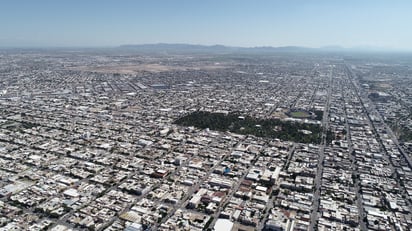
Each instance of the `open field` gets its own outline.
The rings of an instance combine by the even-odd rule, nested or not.
[[[158,64],[123,64],[119,65],[112,65],[90,66],[80,66],[67,68],[70,70],[88,71],[92,72],[103,73],[107,73],[130,74],[135,74],[141,72],[155,72],[153,73],[172,71],[200,70],[207,70],[220,69],[227,68],[227,66],[219,65],[210,65],[188,66],[174,66]]]
[[[296,118],[309,118],[311,116],[308,112],[302,111],[292,111],[294,112],[290,112],[290,116]]]

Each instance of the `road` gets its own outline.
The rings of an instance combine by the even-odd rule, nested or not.
[[[333,71],[333,67],[331,67],[328,77],[329,77],[328,90],[327,99],[323,116],[322,121],[322,125],[323,129],[322,134],[320,147],[317,173],[315,179],[315,190],[313,200],[312,208],[312,212],[310,218],[310,223],[309,230],[311,231],[316,230],[315,226],[316,227],[319,214],[318,214],[320,198],[321,186],[322,182],[323,164],[325,155],[324,154],[324,150],[326,145],[326,134],[329,128],[329,112],[331,93],[332,89]]]
[[[227,195],[225,199],[218,208],[218,209],[213,215],[213,220],[209,226],[209,228],[215,227],[214,226],[222,210],[222,208],[226,207],[225,205],[229,202],[235,192],[237,192],[241,184],[244,180],[249,171],[252,167],[256,161],[259,157],[259,155],[258,153],[248,166],[246,170],[243,173],[242,177],[236,182],[235,186],[231,189],[229,194]]]
[[[394,166],[391,158],[389,158],[389,155],[377,130],[373,121],[370,116],[375,108],[370,106],[366,107],[364,102],[370,100],[367,98],[364,99],[360,93],[358,88],[355,83],[355,75],[350,68],[346,66],[348,72],[350,76],[350,80],[356,92],[358,98],[361,103],[366,115],[367,120],[368,124],[372,129],[376,139],[378,141],[380,148],[385,154],[384,159],[389,163],[389,167],[394,175],[393,179],[397,182],[397,186],[402,190],[402,195],[407,195],[405,187],[400,183],[401,180]],[[382,124],[386,131],[392,136],[392,140],[398,149],[405,158],[411,167],[410,157],[405,153],[403,151],[399,144],[397,139],[390,128],[388,127],[379,113],[372,113],[375,115],[379,116]],[[410,199],[408,205],[410,211],[412,211],[412,206]],[[373,103],[368,103],[368,105],[373,105]]]
[[[363,220],[365,216],[366,217],[362,201],[362,196],[360,193],[360,182],[359,177],[355,177],[354,182],[354,186],[356,193],[356,204],[358,209],[359,215],[359,222],[360,230],[364,231],[368,230],[367,229],[365,222]],[[346,136],[346,140],[348,143],[348,147],[349,147],[348,151],[351,162],[351,167],[352,173],[359,174],[357,168],[357,166],[355,158],[352,154],[353,150],[353,146],[351,138],[351,130],[349,125],[348,120],[346,105],[347,100],[344,98],[345,123],[346,131],[347,131]],[[342,87],[342,91],[344,91],[343,86]]]

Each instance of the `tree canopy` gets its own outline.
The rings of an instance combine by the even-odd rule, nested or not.
[[[322,131],[320,126],[315,124],[302,123],[289,121],[284,121],[277,119],[270,119],[254,118],[249,116],[241,117],[236,113],[222,114],[224,113],[216,113],[201,111],[196,111],[180,118],[175,121],[175,124],[186,126],[193,126],[202,129],[208,128],[212,130],[223,131],[229,131],[235,133],[247,135],[254,135],[259,137],[276,138],[284,140],[305,143],[319,143]],[[310,134],[304,134],[302,130],[310,131]]]

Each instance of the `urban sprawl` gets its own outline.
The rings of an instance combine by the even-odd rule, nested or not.
[[[401,55],[397,59],[370,55],[330,54],[146,54],[83,50],[9,50],[0,51],[0,230],[48,230],[57,231],[80,230],[371,230],[409,230],[412,226],[412,155],[412,61]],[[221,129],[200,126],[192,116],[212,116]],[[320,132],[292,127],[308,123]],[[294,129],[294,136],[280,133],[286,129]],[[194,124],[175,122],[188,117]],[[315,143],[300,137],[314,136]],[[279,122],[268,130],[266,124]]]

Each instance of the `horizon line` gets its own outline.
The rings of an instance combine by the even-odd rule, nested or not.
[[[254,49],[265,48],[269,49],[286,48],[295,48],[306,49],[319,50],[342,51],[348,51],[381,52],[412,52],[412,48],[397,48],[374,46],[364,45],[360,45],[348,47],[339,45],[326,45],[318,47],[305,46],[297,45],[284,45],[282,46],[264,45],[244,46],[217,44],[186,43],[184,42],[156,42],[154,43],[133,43],[113,45],[47,45],[34,45],[4,46],[0,45],[0,49],[114,49],[123,47],[128,46],[144,46],[167,45],[180,45],[199,46],[206,47],[210,48],[218,46],[227,48],[250,49]]]

